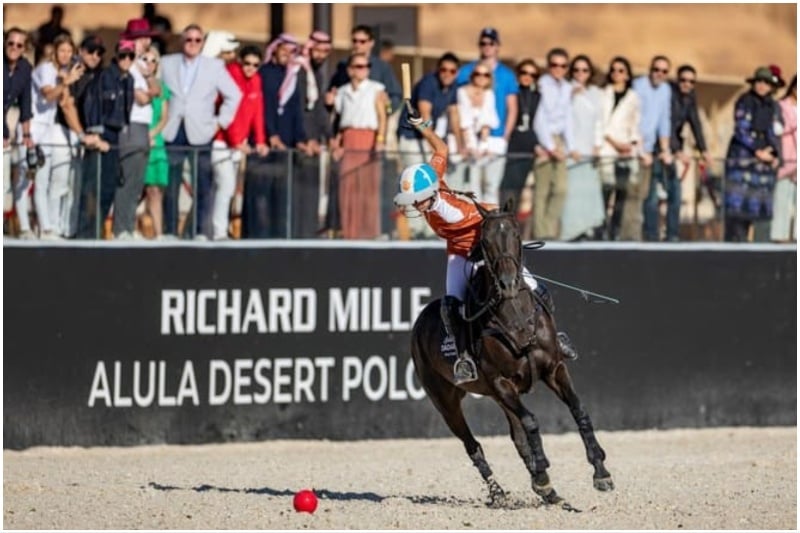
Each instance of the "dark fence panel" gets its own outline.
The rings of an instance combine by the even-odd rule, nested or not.
[[[187,443],[278,438],[324,438],[339,439],[442,436],[450,434],[416,382],[408,352],[409,328],[417,311],[443,291],[444,253],[435,248],[287,248],[185,247],[126,248],[8,247],[4,248],[4,448],[21,448],[36,445],[127,445],[149,443]],[[620,429],[746,425],[796,424],[796,252],[559,249],[531,252],[528,261],[534,272],[619,297],[621,305],[588,305],[570,291],[553,287],[560,329],[570,332],[582,356],[569,367],[597,429]],[[542,384],[525,402],[536,412],[545,432],[574,429],[566,410]],[[477,433],[505,433],[507,425],[498,407],[487,399],[467,398],[467,415]]]

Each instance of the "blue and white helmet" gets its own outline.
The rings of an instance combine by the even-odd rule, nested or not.
[[[399,180],[398,192],[394,198],[395,205],[399,207],[407,207],[411,206],[416,202],[420,202],[432,197],[439,188],[439,183],[436,171],[428,163],[412,165],[403,170]]]

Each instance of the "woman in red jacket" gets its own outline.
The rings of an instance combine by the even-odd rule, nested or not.
[[[215,185],[213,205],[213,240],[228,239],[230,204],[236,188],[236,179],[242,155],[251,154],[250,139],[254,139],[256,153],[263,157],[269,152],[265,137],[264,114],[264,103],[261,85],[261,78],[257,74],[262,58],[261,52],[255,46],[246,46],[239,51],[239,60],[225,65],[230,74],[242,92],[242,99],[233,121],[226,130],[218,130],[213,142],[212,165]]]

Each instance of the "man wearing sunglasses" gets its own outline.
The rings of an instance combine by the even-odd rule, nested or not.
[[[17,106],[19,110],[18,121],[21,125],[24,146],[29,148],[34,146],[30,132],[30,121],[32,117],[32,65],[22,56],[27,44],[27,33],[20,29],[15,27],[7,30],[4,41],[5,45],[3,67],[4,74],[3,83],[3,96],[4,100],[3,115],[3,128],[4,140],[3,144],[4,164],[3,181],[4,189],[4,211],[10,210],[13,202],[13,197],[11,176],[12,150],[11,144],[14,139],[11,135],[12,129],[16,134],[16,128],[9,127],[8,119],[9,111],[12,106]]]
[[[417,109],[424,122],[430,121],[435,132],[441,138],[447,138],[447,133],[452,132],[455,136],[454,126],[458,124],[458,113],[456,93],[456,78],[460,62],[453,53],[447,52],[438,59],[436,71],[425,74],[413,87],[410,101],[412,109]],[[430,145],[424,141],[422,134],[408,122],[408,108],[403,105],[397,131],[400,161],[403,167],[424,163],[432,156]],[[409,223],[413,238],[431,238],[436,235],[422,217],[411,217]]]
[[[568,179],[567,170],[567,156],[577,162],[581,155],[576,151],[572,128],[572,99],[573,85],[567,78],[569,66],[569,54],[564,48],[552,48],[547,55],[548,72],[539,78],[540,104],[534,118],[534,128],[537,139],[546,152],[545,157],[537,157],[535,170],[536,180],[534,196],[534,234],[537,239],[556,239],[560,234],[560,223],[567,194]]]
[[[659,55],[652,58],[649,75],[635,78],[631,86],[640,99],[640,132],[642,140],[640,157],[641,161],[639,179],[629,181],[628,194],[623,213],[620,240],[642,240],[643,220],[644,201],[649,191],[655,156],[665,165],[670,166],[673,160],[670,142],[672,133],[671,122],[672,90],[667,80],[670,68],[670,60],[664,56]]]
[[[206,57],[201,55],[204,33],[199,25],[191,24],[182,31],[182,52],[162,56],[161,71],[163,81],[170,91],[171,97],[168,107],[168,119],[162,133],[167,145],[169,158],[169,181],[164,193],[164,235],[177,236],[178,228],[178,202],[183,172],[184,161],[188,158],[196,176],[192,209],[196,212],[197,225],[193,228],[187,223],[187,233],[201,239],[212,238],[212,187],[211,146],[214,135],[220,129],[227,129],[232,122],[242,97],[242,93],[220,59]],[[219,107],[216,100],[218,95],[222,98]]]
[[[499,33],[495,28],[487,27],[481,30],[478,40],[480,59],[463,65],[458,73],[457,86],[467,85],[478,62],[493,67],[492,77],[496,111],[499,119],[499,126],[491,130],[488,139],[488,150],[493,159],[484,167],[485,177],[484,193],[480,198],[489,203],[499,204],[499,191],[506,163],[505,158],[510,137],[516,125],[518,113],[518,96],[519,90],[514,71],[499,61],[500,42]],[[455,124],[456,132],[461,130],[460,124]]]
[[[390,106],[386,114],[390,114],[399,109],[402,99],[402,89],[390,65],[378,57],[374,49],[375,42],[372,27],[363,24],[355,26],[351,33],[352,41],[351,54],[366,54],[370,59],[370,66],[369,79],[383,84],[389,97]],[[338,88],[348,83],[350,79],[348,72],[347,56],[337,64],[335,72],[331,80],[326,103],[331,106]]]
[[[649,241],[659,241],[659,217],[658,208],[659,200],[657,184],[661,184],[666,192],[667,200],[666,241],[678,242],[681,200],[681,180],[685,169],[692,163],[692,157],[684,151],[683,127],[688,122],[691,128],[697,148],[707,164],[711,165],[711,159],[707,149],[698,112],[695,91],[697,75],[695,68],[690,65],[681,65],[677,72],[677,81],[671,84],[671,126],[670,149],[673,159],[671,164],[655,161],[653,165],[652,178],[644,208],[644,238]],[[677,167],[679,161],[681,172]]]

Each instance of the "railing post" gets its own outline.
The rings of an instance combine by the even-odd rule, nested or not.
[[[102,161],[101,152],[98,150],[93,152],[93,155],[97,158],[96,185],[96,197],[95,201],[96,221],[96,239],[101,240],[101,229],[104,222],[104,217],[101,217],[101,196],[102,188],[101,190]]]
[[[198,178],[198,148],[192,146],[192,170],[191,174],[192,190],[192,218],[191,223],[192,225],[190,233],[191,238],[195,238],[197,235],[197,225],[199,205],[198,200],[199,191],[198,190],[199,185]]]
[[[293,157],[296,153],[294,148],[289,148],[287,152],[288,161],[287,166],[287,193],[286,200],[287,204],[286,215],[286,236],[287,240],[292,238],[292,201],[294,172]]]

